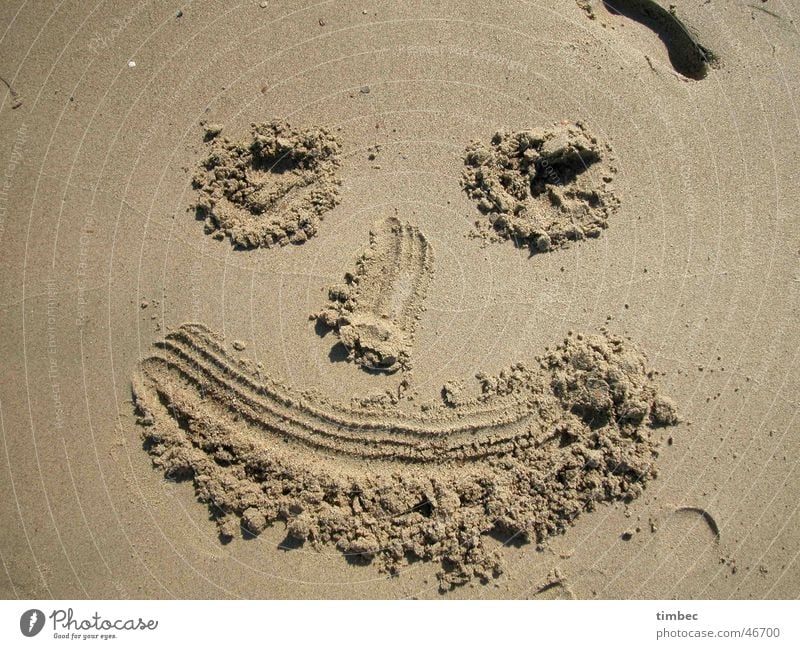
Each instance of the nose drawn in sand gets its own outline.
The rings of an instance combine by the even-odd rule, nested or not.
[[[375,224],[370,231],[368,248],[357,260],[355,271],[346,275],[344,284],[331,287],[328,294],[330,305],[311,318],[317,321],[322,335],[332,329],[346,350],[348,358],[367,371],[394,372],[400,369],[409,370],[411,362],[411,350],[417,325],[424,310],[424,302],[433,274],[433,251],[425,236],[417,227],[393,217]]]
[[[718,60],[714,52],[702,45],[689,27],[679,19],[672,8],[667,9],[653,0],[603,0],[603,5],[613,14],[621,15],[639,23],[653,31],[660,39],[666,48],[670,62],[676,71],[687,78],[702,80],[707,76],[709,68],[717,64]]]

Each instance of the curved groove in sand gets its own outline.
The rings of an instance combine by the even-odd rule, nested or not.
[[[455,410],[442,406],[419,414],[389,413],[374,409],[360,410],[341,404],[332,404],[318,395],[295,393],[289,388],[269,379],[262,381],[235,366],[220,347],[210,332],[200,325],[185,325],[157,345],[159,352],[141,362],[141,376],[137,386],[137,398],[145,402],[152,413],[156,403],[168,404],[171,416],[196,417],[199,409],[214,411],[214,416],[234,423],[241,420],[267,434],[303,446],[359,458],[412,463],[446,462],[454,459],[471,460],[509,451],[518,443],[543,437],[545,428],[543,420],[529,421],[536,393],[528,388],[507,396],[494,396],[464,409]]]
[[[688,506],[682,506],[675,509],[675,513],[687,513],[694,514],[701,517],[711,532],[715,541],[719,543],[720,537],[720,529],[714,517],[706,510],[700,507]]]

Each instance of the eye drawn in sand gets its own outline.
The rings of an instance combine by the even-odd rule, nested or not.
[[[676,423],[674,405],[657,391],[643,356],[630,342],[607,333],[595,337],[572,336],[531,366],[516,365],[495,376],[482,375],[457,406],[442,400],[420,404],[354,405],[339,404],[311,391],[297,391],[272,378],[251,372],[228,355],[221,340],[202,325],[188,324],[167,335],[141,363],[133,381],[134,401],[145,444],[156,466],[170,476],[193,480],[198,499],[208,504],[223,537],[257,533],[280,520],[286,525],[287,545],[335,546],[352,561],[373,563],[385,572],[396,573],[413,558],[438,562],[441,589],[499,575],[504,568],[495,537],[544,544],[549,536],[563,532],[581,512],[594,509],[598,503],[635,498],[652,475],[658,437],[652,428]]]
[[[275,120],[270,122],[252,125],[252,135],[248,142],[235,142],[220,136],[220,127],[206,128],[206,137],[211,143],[211,152],[202,162],[193,179],[193,185],[198,194],[194,207],[197,218],[205,222],[207,232],[220,239],[228,236],[236,248],[251,248],[302,243],[316,234],[322,216],[338,203],[338,189],[340,182],[337,177],[339,143],[326,129],[313,127],[303,130],[293,128],[285,122]]]
[[[462,185],[467,194],[476,201],[478,209],[487,217],[476,222],[479,233],[487,239],[509,239],[520,245],[528,246],[532,253],[546,252],[586,238],[596,238],[607,225],[607,220],[619,203],[609,185],[616,171],[609,146],[601,143],[581,123],[558,125],[548,129],[539,128],[514,132],[496,132],[489,144],[474,141],[466,150]]]
[[[659,37],[666,47],[671,64],[676,71],[685,77],[702,81],[707,75],[710,67],[716,67],[719,63],[717,56],[709,49],[701,44],[688,26],[679,19],[672,8],[667,9],[653,0],[605,0],[601,3],[613,14],[617,14],[639,23],[650,29]],[[592,20],[596,17],[592,3],[586,0],[578,0],[578,4]]]
[[[416,227],[392,217],[375,224],[370,231],[368,249],[357,259],[355,272],[346,274],[344,284],[331,287],[328,296],[331,303],[320,312],[312,316],[323,329],[335,331],[342,345],[346,348],[349,359],[367,370],[389,372],[410,368],[412,348],[415,330],[424,308],[424,302],[433,274],[433,251],[424,234]]]

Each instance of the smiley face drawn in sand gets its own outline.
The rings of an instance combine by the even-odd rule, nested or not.
[[[503,572],[504,565],[493,535],[543,546],[550,536],[564,532],[580,513],[605,502],[634,499],[654,473],[659,428],[677,422],[675,404],[659,393],[644,355],[630,341],[605,331],[595,337],[572,333],[560,345],[526,364],[516,364],[495,375],[479,374],[471,385],[451,382],[443,386],[441,398],[427,401],[357,399],[343,404],[311,390],[297,390],[237,360],[224,341],[202,324],[186,324],[167,335],[139,365],[133,379],[134,404],[152,462],[169,476],[192,479],[198,499],[208,505],[223,539],[256,534],[280,520],[293,544],[338,548],[350,561],[372,563],[385,572],[396,573],[413,558],[437,562],[442,590],[477,579],[490,580]],[[609,153],[581,126],[565,126],[495,136],[490,147],[471,146],[466,154],[465,189],[476,199],[490,203],[482,212],[497,233],[507,232],[541,252],[545,235],[549,250],[583,237],[563,235],[566,231],[587,233],[612,203],[606,180],[582,173],[577,165],[601,171]],[[357,365],[388,370],[410,368],[414,335],[433,270],[433,253],[422,231],[396,218],[375,224],[366,250],[315,319],[333,329]],[[202,195],[208,185],[233,203],[253,194],[245,184],[255,177],[221,174],[198,188]],[[302,187],[301,198],[315,191],[313,182]],[[248,165],[253,149],[240,150]],[[228,142],[225,151],[240,151]]]

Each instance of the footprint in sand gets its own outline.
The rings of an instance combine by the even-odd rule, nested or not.
[[[718,58],[713,51],[701,44],[690,28],[675,14],[674,10],[665,8],[653,0],[603,0],[602,4],[612,14],[621,15],[650,29],[660,38],[667,50],[669,59],[675,71],[688,78],[702,81],[708,74],[710,68],[719,65]],[[594,7],[601,0],[578,0],[578,3],[591,18],[596,18]]]

